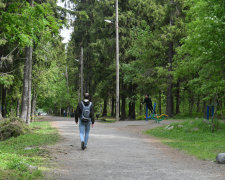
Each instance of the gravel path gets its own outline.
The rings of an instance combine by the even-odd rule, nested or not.
[[[79,128],[75,126],[73,118],[46,117],[47,119],[52,121],[53,126],[59,129],[60,134],[62,137],[61,142],[53,146],[48,147],[51,152],[52,164],[55,168],[48,174],[47,179],[89,180],[134,180],[132,179],[143,180],[145,179],[152,180],[225,180],[225,165],[219,165],[213,162],[199,160],[195,158],[161,144],[157,139],[143,134],[142,131],[151,128],[161,125],[170,123],[172,121],[162,121],[159,125],[152,121],[125,121],[114,123],[103,123],[97,122],[90,132],[90,136],[87,150],[82,151],[80,147],[79,132]]]

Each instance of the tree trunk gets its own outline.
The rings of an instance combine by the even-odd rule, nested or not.
[[[21,102],[20,104],[20,99],[18,99],[17,102],[17,107],[16,116],[19,117],[20,113],[20,108]]]
[[[121,107],[121,118],[122,120],[126,119],[126,99],[125,95],[121,95],[122,102]]]
[[[31,93],[32,89],[32,47],[29,47],[29,60],[30,58],[29,63],[29,72],[28,77],[29,75],[28,90],[28,107],[27,116],[26,123],[29,124],[30,124],[31,108],[31,101],[32,97]]]
[[[179,114],[180,112],[180,84],[178,79],[176,89],[176,114]]]
[[[173,89],[172,80],[172,75],[170,73],[172,70],[173,56],[174,54],[173,45],[174,47],[173,42],[172,40],[169,44],[168,55],[168,61],[169,65],[168,72],[169,72],[168,79],[167,96],[166,101],[166,114],[170,117],[172,117],[173,113],[173,104],[172,87]],[[174,23],[173,18],[173,14],[174,14],[172,6],[174,5],[174,0],[171,0],[170,2],[171,6],[170,15],[170,26],[173,26]]]
[[[166,105],[166,114],[170,117],[172,117],[173,113],[173,104],[172,89],[172,81],[170,77],[170,80],[168,81],[170,81],[167,88],[167,92]]]
[[[114,110],[115,104],[115,100],[114,96],[112,96],[111,103],[111,116],[114,117]]]
[[[26,53],[26,57],[24,66],[24,70],[23,85],[23,91],[22,98],[21,111],[20,118],[24,120],[25,123],[27,119],[28,106],[29,92],[29,68],[30,62],[29,64],[30,58],[30,47],[28,47],[25,49]]]
[[[7,113],[6,106],[6,100],[7,90],[6,87],[5,89],[3,85],[2,90],[2,117],[4,117],[5,118]]]
[[[136,119],[135,106],[135,102],[129,102],[129,117],[130,119],[134,119],[135,120]]]
[[[199,114],[200,110],[200,96],[198,94],[197,99],[196,107],[197,105],[196,109],[197,108],[196,110]]]
[[[36,94],[36,93],[37,92],[33,91],[32,99],[32,103],[30,104],[32,104],[31,113],[31,122],[34,122],[35,118],[36,102],[36,97],[37,99]]]
[[[140,101],[139,112],[140,117],[142,114],[142,110],[143,104],[142,106],[143,98],[144,97],[141,97]]]
[[[103,112],[102,116],[107,116],[107,99],[104,99],[104,103]]]
[[[0,119],[2,119],[2,86],[0,84]]]
[[[159,91],[158,104],[158,108],[159,114],[162,114],[161,107],[161,91]]]
[[[193,96],[190,94],[189,97],[189,115],[192,115],[194,102]]]

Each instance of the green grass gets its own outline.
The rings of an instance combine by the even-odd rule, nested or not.
[[[173,129],[169,130],[164,127],[160,127],[146,131],[147,134],[155,136],[161,138],[163,143],[183,151],[191,155],[193,155],[200,159],[207,160],[215,160],[217,154],[220,153],[224,153],[225,151],[225,125],[224,121],[219,123],[219,128],[216,132],[212,133],[210,131],[210,125],[206,123],[201,119],[195,120],[190,120],[190,119],[180,123],[172,123],[169,127],[173,126]]]
[[[116,119],[112,117],[101,117],[99,120],[104,123],[112,123],[116,122]]]
[[[43,176],[42,171],[46,169],[46,164],[48,161],[48,155],[47,151],[43,148],[40,147],[42,146],[56,143],[58,139],[58,135],[57,130],[51,127],[49,122],[35,122],[29,126],[34,129],[31,133],[23,135],[0,142],[0,179],[39,179]],[[38,170],[30,171],[27,164],[34,166],[38,166]],[[25,150],[26,147],[32,147],[32,150]]]

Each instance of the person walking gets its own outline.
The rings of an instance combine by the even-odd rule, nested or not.
[[[152,102],[150,97],[148,96],[150,95],[146,95],[143,103],[142,104],[146,103],[147,108],[153,113],[156,113],[154,112],[153,111]]]
[[[81,146],[82,150],[86,149],[87,147],[88,139],[89,137],[90,127],[92,124],[92,128],[93,128],[95,120],[94,117],[93,104],[90,100],[89,101],[90,97],[88,93],[85,93],[84,96],[84,100],[78,103],[78,104],[75,115],[75,121],[77,125],[79,120],[79,128],[80,134]]]

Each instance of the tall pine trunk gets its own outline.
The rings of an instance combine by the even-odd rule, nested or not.
[[[180,112],[180,83],[178,79],[176,87],[176,114],[179,114]]]
[[[31,111],[31,121],[32,123],[35,119],[35,115],[36,105],[36,94],[34,90],[32,96],[32,101],[31,106],[32,104],[31,108],[32,106]]]
[[[3,85],[2,88],[2,117],[4,117],[5,118],[7,113],[6,108],[6,100],[7,90]]]
[[[121,107],[121,118],[122,120],[126,119],[126,99],[125,95],[121,95],[122,102]]]
[[[162,114],[161,105],[161,93],[162,93],[159,89],[158,102],[158,110],[159,112],[157,113]]]
[[[172,77],[171,73],[172,69],[173,56],[174,54],[173,47],[174,45],[172,40],[169,44],[168,53],[168,65],[169,63],[168,72],[169,72],[168,79],[167,93],[166,96],[167,94],[166,103],[166,114],[170,117],[172,117],[173,113],[173,100],[172,91],[173,87],[172,82]],[[174,3],[174,0],[171,0],[170,2],[171,6],[170,15],[170,26],[173,26],[174,22],[173,21],[173,9],[172,7]]]
[[[22,98],[21,111],[20,118],[24,120],[24,122],[27,122],[27,118],[29,106],[29,75],[30,63],[32,55],[31,53],[30,55],[31,50],[30,52],[31,48],[30,47],[26,47],[25,49],[26,53],[25,63],[24,65],[24,69],[23,86],[23,91]]]
[[[20,115],[20,107],[21,103],[19,98],[17,101],[17,107],[16,116],[19,117]]]
[[[2,119],[2,86],[0,84],[0,119]]]
[[[143,98],[142,96],[140,100],[139,111],[139,115],[141,116],[143,111],[142,106],[143,108],[142,101],[143,103]]]
[[[104,99],[104,103],[103,112],[102,116],[107,116],[107,99]]]
[[[115,105],[115,100],[114,96],[112,96],[111,103],[111,116],[114,117],[114,112],[115,110],[114,111],[115,107],[114,109]]]
[[[193,93],[190,89],[188,92],[188,96],[189,108],[189,113],[191,116],[193,112],[194,100]]]
[[[23,91],[22,100],[21,111],[20,118],[24,120],[24,122],[28,123],[29,125],[30,121],[31,103],[31,90],[32,82],[31,84],[32,74],[32,47],[30,46],[25,48],[26,54],[25,62],[24,67]],[[34,4],[34,0],[29,0],[30,5],[32,8]]]
[[[173,43],[171,42],[169,46],[169,58],[167,59],[169,59],[168,63],[169,61],[169,65],[168,72],[169,70],[168,81],[167,92],[166,96],[167,94],[166,101],[166,114],[170,117],[172,117],[173,113],[173,100],[172,91],[173,87],[172,82],[172,75],[170,74],[172,70],[172,66],[173,54]]]
[[[133,103],[133,101],[129,103],[129,117],[130,119],[134,119],[135,120],[136,119],[135,106],[135,100]]]
[[[29,47],[29,52],[30,50],[29,55],[30,56],[29,59],[30,57],[29,64],[29,72],[28,77],[29,75],[28,90],[28,107],[27,116],[26,123],[29,124],[30,124],[31,110],[31,103],[32,95],[31,97],[32,85],[32,47]]]

